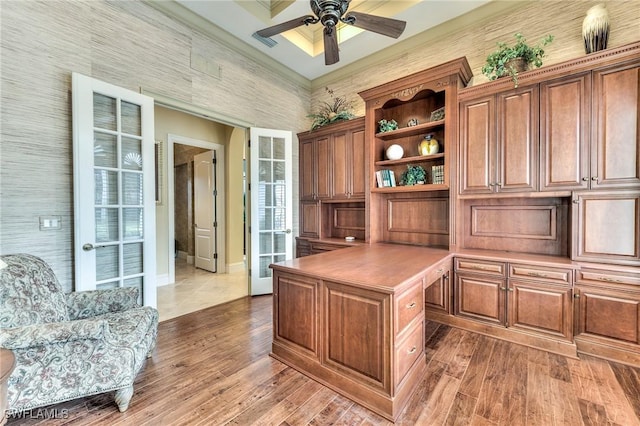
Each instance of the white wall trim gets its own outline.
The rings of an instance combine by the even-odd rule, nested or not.
[[[236,273],[243,272],[247,270],[247,265],[243,262],[235,262],[237,263],[227,264],[226,267],[227,273]]]

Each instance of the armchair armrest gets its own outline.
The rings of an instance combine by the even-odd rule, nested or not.
[[[107,321],[103,319],[85,319],[87,320],[69,321],[53,323],[35,324],[20,327],[0,329],[0,347],[13,350],[16,349],[44,346],[56,343],[62,343],[77,340],[98,340],[103,339],[107,325]]]
[[[70,320],[75,320],[93,317],[107,313],[124,311],[140,306],[137,304],[138,294],[138,289],[134,287],[119,288],[104,290],[98,290],[79,292],[74,292],[66,294],[67,302],[67,308]]]

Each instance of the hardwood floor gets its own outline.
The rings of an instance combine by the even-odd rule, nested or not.
[[[389,422],[268,356],[271,343],[271,296],[248,297],[162,322],[159,327],[158,346],[137,379],[130,407],[126,413],[118,412],[111,394],[82,398],[31,412],[31,417],[11,418],[7,424],[126,425],[208,425],[218,424],[241,425],[389,425]],[[640,425],[640,369],[591,357],[571,359],[434,323],[427,323],[427,373],[397,423],[404,425]]]

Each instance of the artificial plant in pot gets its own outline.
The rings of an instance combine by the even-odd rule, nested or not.
[[[516,43],[512,46],[508,46],[506,42],[497,42],[497,50],[487,56],[486,63],[482,68],[482,73],[492,81],[503,76],[510,76],[514,83],[514,87],[518,87],[518,72],[522,72],[532,65],[536,67],[540,67],[545,53],[543,48],[553,41],[554,36],[548,35],[543,38],[540,43],[534,46],[528,45],[524,36],[520,33],[515,33]]]
[[[355,117],[352,111],[353,108],[351,102],[347,101],[345,97],[340,96],[336,97],[333,90],[325,87],[326,92],[328,93],[331,99],[331,102],[322,102],[317,112],[309,114],[307,117],[312,119],[312,124],[311,129],[314,130],[318,128],[335,122],[349,120]]]
[[[408,165],[406,170],[401,176],[401,184],[409,186],[418,184],[422,184],[426,183],[426,171],[422,166],[418,165]]]

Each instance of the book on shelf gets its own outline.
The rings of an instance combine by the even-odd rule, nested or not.
[[[432,183],[435,184],[444,184],[444,165],[434,165],[431,170],[432,178]]]
[[[376,171],[376,179],[378,187],[396,187],[396,182],[395,175],[393,170],[385,169],[380,170]]]

